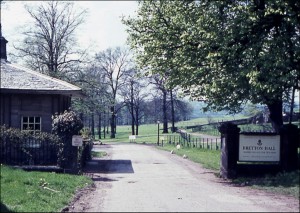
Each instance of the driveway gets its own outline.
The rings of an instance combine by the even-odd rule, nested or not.
[[[106,157],[99,159],[94,159],[87,164],[85,171],[86,175],[90,175],[93,179],[96,187],[80,192],[77,196],[73,203],[71,203],[69,211],[78,212],[179,212],[215,212],[219,211],[240,212],[246,211],[249,212],[299,212],[299,200],[292,197],[276,195],[244,187],[237,187],[232,185],[227,181],[216,177],[213,171],[203,168],[199,165],[189,160],[168,152],[160,150],[151,145],[145,145],[129,143],[113,143],[109,145],[98,145],[94,146],[94,150],[104,151],[108,153]]]

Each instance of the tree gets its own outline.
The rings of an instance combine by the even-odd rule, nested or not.
[[[95,59],[98,69],[103,73],[103,77],[105,80],[105,84],[109,87],[108,91],[110,95],[109,102],[110,114],[111,138],[115,138],[116,128],[116,123],[115,123],[117,108],[116,110],[117,100],[117,95],[122,87],[127,83],[128,76],[132,66],[131,64],[130,53],[128,49],[122,49],[119,47],[115,48],[110,48],[95,55]]]
[[[166,84],[167,79],[166,77],[162,75],[159,75],[155,74],[157,75],[152,75],[150,79],[151,79],[151,84],[155,85],[155,86],[162,94],[162,103],[163,121],[163,133],[168,133],[168,124],[167,107],[167,101],[168,87],[167,89]]]
[[[103,117],[102,115],[104,114],[106,109],[107,109],[110,95],[108,91],[108,86],[105,78],[104,77],[104,73],[99,70],[95,63],[90,61],[87,65],[83,66],[77,71],[73,77],[77,80],[74,83],[78,84],[82,89],[85,95],[84,99],[80,98],[79,100],[77,99],[73,100],[72,106],[76,108],[76,109],[81,115],[83,120],[83,116],[85,115],[89,117],[89,125],[91,129],[91,133],[94,138],[95,134],[94,130],[95,128],[95,118],[98,114],[98,129],[99,139],[101,139],[101,129]]]
[[[80,57],[84,54],[74,47],[76,47],[75,31],[83,22],[86,14],[86,10],[76,11],[74,8],[74,3],[70,2],[50,1],[46,1],[35,7],[26,6],[27,11],[33,20],[33,25],[29,25],[24,32],[25,39],[19,45],[14,47],[18,52],[18,57],[21,57],[30,68],[55,77],[62,77],[67,70],[75,63],[80,62]]]
[[[131,134],[134,135],[138,135],[138,133],[140,121],[144,115],[142,107],[144,104],[145,99],[147,98],[148,94],[145,90],[147,85],[146,84],[145,79],[137,75],[138,71],[136,69],[132,69],[129,73],[129,77],[127,83],[121,90],[122,90],[122,95],[124,98],[124,102],[127,107],[129,112],[131,115],[131,130],[132,128]]]
[[[148,68],[148,73],[155,72],[163,75],[168,69],[168,84],[173,85],[180,85],[185,93],[198,100],[204,100],[207,104],[207,110],[228,110],[232,112],[239,112],[244,103],[249,101],[255,104],[264,104],[268,106],[273,127],[278,132],[282,122],[282,106],[283,100],[288,98],[290,91],[294,88],[299,89],[300,45],[300,21],[299,17],[300,5],[299,1],[288,0],[282,1],[219,1],[215,0],[193,1],[140,1],[136,18],[123,19],[123,23],[128,27],[130,45],[135,49],[139,66]],[[159,69],[150,69],[154,67]]]

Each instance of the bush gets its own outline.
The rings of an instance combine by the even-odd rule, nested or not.
[[[52,132],[58,135],[62,140],[64,144],[63,151],[63,157],[61,163],[61,167],[64,168],[68,169],[73,173],[77,173],[78,168],[80,170],[82,165],[78,162],[78,158],[82,157],[81,156],[81,154],[77,147],[72,146],[72,136],[74,135],[78,135],[83,127],[83,123],[80,118],[76,115],[76,113],[70,110],[71,111],[66,111],[63,113],[59,115],[54,115],[52,118]]]
[[[83,127],[83,123],[80,118],[76,115],[76,113],[72,111],[66,111],[62,114],[58,115],[57,114],[52,117],[52,131],[60,136],[66,137],[78,134]]]

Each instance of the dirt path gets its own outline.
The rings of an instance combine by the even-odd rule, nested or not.
[[[99,159],[93,159],[86,168],[85,172],[92,177],[95,183],[95,187],[86,190],[79,193],[74,201],[70,206],[69,211],[76,212],[173,212],[206,212],[219,211],[240,212],[244,211],[251,212],[255,211],[264,212],[299,212],[299,200],[292,197],[282,196],[267,193],[245,187],[237,187],[233,186],[228,182],[215,176],[212,171],[203,168],[197,164],[165,151],[159,150],[152,146],[147,145],[127,144],[115,144],[96,146],[93,149],[107,152],[109,156]]]

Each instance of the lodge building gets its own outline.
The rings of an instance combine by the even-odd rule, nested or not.
[[[30,129],[32,131],[36,131],[51,132],[52,126],[52,116],[56,113],[61,113],[70,108],[71,104],[71,97],[78,97],[82,96],[82,92],[81,88],[66,82],[43,74],[9,62],[7,59],[6,45],[8,41],[2,36],[1,27],[0,28],[0,53],[1,67],[0,104],[0,125],[4,125],[8,127],[18,128],[22,130]]]

